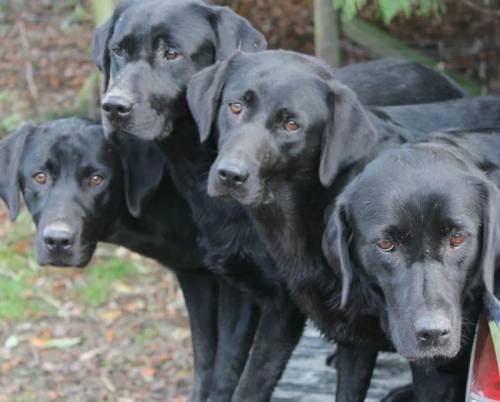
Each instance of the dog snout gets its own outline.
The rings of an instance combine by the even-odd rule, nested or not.
[[[447,344],[451,337],[451,323],[447,317],[443,314],[432,315],[426,315],[417,319],[415,323],[415,333],[418,344],[422,347],[430,347],[443,346]]]
[[[246,182],[249,176],[249,171],[241,164],[236,162],[224,161],[224,160],[219,163],[217,170],[217,173],[220,180],[228,184],[234,185],[238,186]]]
[[[133,105],[132,101],[123,96],[109,94],[104,97],[102,101],[102,108],[103,112],[110,116],[114,117],[119,116],[124,117],[130,114],[131,110],[132,112]]]
[[[67,224],[63,223],[56,223],[48,225],[44,228],[42,236],[44,244],[47,250],[52,253],[63,253],[71,251],[75,243],[75,233]]]

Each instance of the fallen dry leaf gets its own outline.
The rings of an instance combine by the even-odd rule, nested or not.
[[[22,240],[13,245],[13,251],[15,251],[17,253],[26,253],[30,246],[30,244],[28,240]]]
[[[187,400],[187,396],[177,396],[170,400],[170,402],[186,402]]]
[[[5,374],[9,371],[18,366],[25,361],[23,357],[14,357],[13,359],[2,363],[2,372]]]
[[[116,335],[115,331],[111,330],[107,330],[105,335],[107,342],[111,343],[112,342],[115,340]]]
[[[54,391],[48,391],[47,396],[50,401],[53,401],[63,397],[64,395],[64,394],[58,391],[52,390]]]
[[[108,325],[112,324],[114,322],[124,314],[120,310],[116,309],[112,309],[114,310],[107,310],[101,313],[100,315],[102,320]]]
[[[143,300],[139,299],[140,300],[135,300],[131,302],[127,303],[123,306],[123,310],[129,313],[134,313],[138,311],[144,310],[146,306],[146,304]]]
[[[155,356],[153,356],[150,360],[150,364],[154,366],[160,365],[161,364],[166,361],[172,360],[172,356],[173,357],[171,353],[163,353],[163,354]]]
[[[156,369],[153,367],[144,367],[143,369],[142,367],[141,374],[142,376],[145,381],[151,381],[155,375],[156,373]]]

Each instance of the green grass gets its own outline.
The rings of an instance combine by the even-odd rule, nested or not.
[[[25,211],[19,217],[18,222],[11,227],[6,238],[2,239],[0,246],[0,320],[22,320],[34,315],[43,314],[54,314],[54,308],[42,300],[32,296],[33,294],[33,284],[40,275],[35,262],[32,247],[30,244],[22,246],[27,249],[21,253],[17,248],[21,242],[27,242],[30,238],[33,232],[33,225],[29,216]]]
[[[155,339],[158,339],[159,333],[156,329],[151,327],[147,327],[140,333],[134,336],[134,342],[141,347],[143,347],[151,341]]]
[[[68,270],[61,270],[60,274],[43,270],[37,265],[32,243],[35,233],[35,227],[26,209],[20,215],[15,224],[11,225],[6,236],[0,239],[0,320],[23,320],[33,316],[44,315],[52,315],[56,313],[55,305],[48,299],[54,297],[46,287],[39,288],[36,283],[41,277],[46,275],[52,278],[67,274]],[[107,301],[112,289],[115,284],[122,282],[140,273],[138,268],[134,263],[116,258],[98,259],[92,266],[82,272],[67,296],[81,299],[84,304],[90,307],[98,307]]]
[[[35,265],[31,257],[8,250],[0,251],[0,320],[22,320],[34,315],[51,315],[55,313],[55,309],[46,302],[36,297],[33,291],[33,284],[40,275],[34,269]]]
[[[79,286],[79,292],[86,303],[95,306],[101,305],[107,300],[109,291],[113,284],[131,277],[139,271],[133,263],[121,260],[116,258],[112,258],[95,265],[88,271],[84,282]]]

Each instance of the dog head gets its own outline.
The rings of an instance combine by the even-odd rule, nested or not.
[[[256,205],[268,203],[272,199],[282,181],[306,178],[321,182],[328,187],[342,168],[362,158],[376,142],[376,132],[365,110],[351,90],[334,79],[329,69],[317,59],[291,52],[281,51],[265,51],[253,54],[240,52],[228,59],[197,74],[188,84],[188,102],[199,129],[201,141],[205,141],[212,133],[218,142],[218,157],[209,172],[208,191],[211,196],[231,196],[244,205]]]
[[[106,142],[100,127],[82,119],[69,118],[54,121],[38,126],[28,124],[0,141],[0,167],[4,173],[0,181],[0,196],[6,204],[14,221],[19,212],[21,193],[37,227],[36,246],[37,258],[40,265],[72,266],[82,267],[88,264],[99,240],[103,239],[123,208],[127,208],[133,215],[138,215],[144,202],[157,184],[158,178],[150,173],[145,164],[159,169],[163,161],[158,159],[158,166],[155,165],[155,154],[148,149],[155,144],[144,144],[145,149],[137,145],[132,148],[138,155],[126,158],[121,162],[117,152]]]
[[[264,49],[267,45],[264,37],[245,20],[226,7],[211,6],[199,0],[148,0],[138,1],[131,0],[120,2],[111,19],[97,30],[93,42],[93,59],[104,75],[106,90],[111,79],[114,81],[102,100],[103,124],[106,135],[113,133],[128,133],[144,139],[160,139],[169,135],[177,119],[187,112],[185,92],[188,81],[194,73],[227,57],[237,49],[256,51]]]
[[[377,157],[344,192],[337,200],[335,210],[329,218],[323,241],[324,253],[332,268],[337,270],[343,281],[343,306],[348,302],[348,292],[354,277],[368,292],[371,302],[378,305],[383,324],[399,353],[411,360],[426,358],[455,356],[460,350],[465,297],[473,290],[481,289],[481,275],[487,288],[491,291],[497,254],[500,249],[500,239],[498,231],[500,198],[497,188],[483,175],[455,154],[436,146],[420,145],[403,147]]]

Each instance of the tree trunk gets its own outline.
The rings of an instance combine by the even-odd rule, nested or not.
[[[111,17],[115,4],[114,0],[93,0],[94,18],[96,26],[103,24],[107,19]]]
[[[75,109],[80,114],[96,120],[101,117],[100,101],[102,94],[102,76],[97,70],[87,78],[80,92]],[[112,15],[115,3],[115,0],[93,0],[92,5],[93,5],[95,26],[97,27],[104,23]]]
[[[333,67],[339,67],[341,63],[340,34],[340,17],[339,12],[334,9],[332,4],[332,0],[314,0],[314,15],[315,37],[315,54]]]

